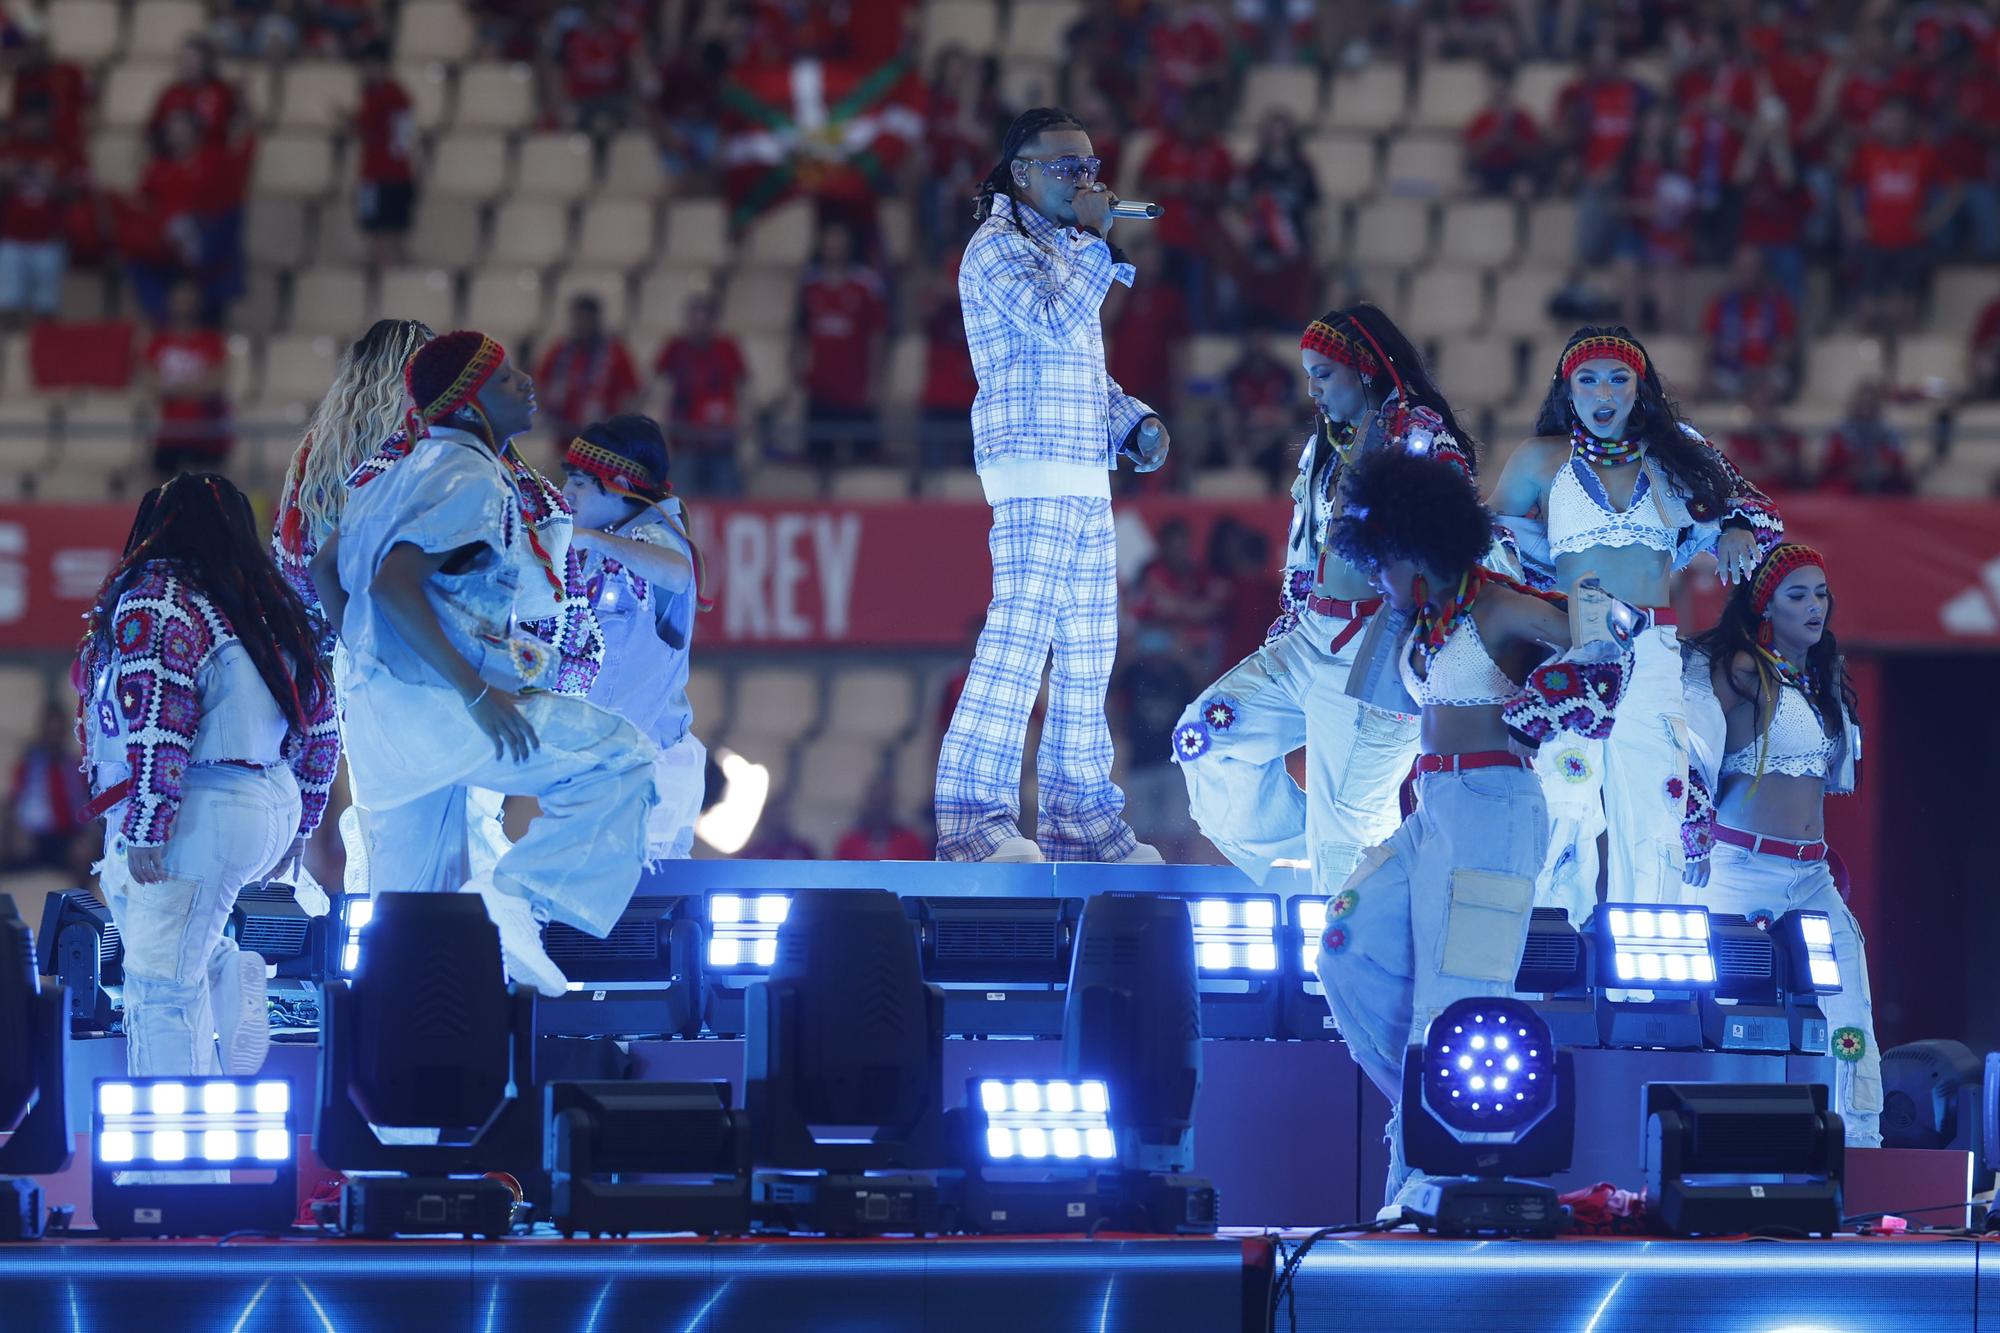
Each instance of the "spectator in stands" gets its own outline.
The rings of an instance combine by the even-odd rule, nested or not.
[[[1747,130],[1759,99],[1748,65],[1732,61],[1712,73],[1701,92],[1683,107],[1677,130],[1681,166],[1694,190],[1693,213],[1697,253],[1703,263],[1720,262],[1733,251],[1740,214],[1740,191],[1737,184],[1737,173]]]
[[[789,798],[779,798],[767,805],[758,822],[753,836],[739,854],[742,859],[767,860],[816,860],[820,855],[814,847],[794,831],[791,822]]]
[[[1956,207],[1946,220],[1944,237],[1958,252],[1982,261],[2000,260],[2000,69],[1963,34],[1956,34],[1941,43],[1940,68],[1933,114],[1926,118],[1937,125],[1938,164],[1945,178],[1957,192]],[[1981,21],[1991,24],[1990,14]]]
[[[177,78],[160,92],[148,121],[147,131],[157,142],[165,140],[171,120],[184,113],[193,117],[203,143],[216,147],[227,145],[235,134],[243,108],[241,89],[220,74],[215,46],[206,37],[194,37],[184,45],[177,60]]]
[[[1220,640],[1219,625],[1227,589],[1196,559],[1191,530],[1185,520],[1176,517],[1163,523],[1156,534],[1157,554],[1140,573],[1132,601],[1132,616],[1142,628],[1159,628],[1172,634],[1180,656],[1204,680],[1212,677],[1219,665]],[[1176,712],[1193,694],[1194,681],[1187,692],[1177,696]]]
[[[482,58],[518,61],[533,60],[537,51],[539,34],[536,27],[546,16],[547,0],[465,0],[477,26],[479,54]]]
[[[1228,423],[1219,434],[1232,445],[1231,463],[1244,463],[1268,474],[1274,490],[1281,488],[1293,466],[1301,431],[1297,369],[1276,358],[1265,341],[1254,336],[1245,338],[1240,356],[1224,375],[1223,396]]]
[[[553,95],[552,119],[565,127],[601,136],[622,130],[631,119],[638,94],[649,85],[643,62],[643,46],[638,33],[618,22],[610,0],[586,0],[577,11],[576,21],[558,29],[552,54],[555,69],[546,82]]]
[[[676,463],[691,494],[734,497],[743,489],[738,463],[738,434],[741,422],[740,396],[747,381],[747,370],[740,348],[733,338],[716,330],[716,305],[713,295],[699,293],[688,300],[683,331],[665,343],[656,359],[655,372],[667,387],[669,401],[665,417],[673,427]]]
[[[1228,81],[1228,33],[1217,6],[1208,0],[1165,0],[1155,7],[1148,36],[1150,89],[1143,104],[1156,124],[1179,124],[1184,113],[1202,96],[1212,96]]]
[[[1693,237],[1690,225],[1697,199],[1693,181],[1679,166],[1676,152],[1677,136],[1670,116],[1656,111],[1644,117],[1633,157],[1623,174],[1625,193],[1621,206],[1622,220],[1617,245],[1623,309],[1621,321],[1632,327],[1656,328],[1675,317],[1678,292],[1675,278],[1693,259]]]
[[[230,0],[209,28],[211,40],[222,53],[241,59],[284,60],[294,55],[299,48],[301,36],[299,24],[289,5],[282,5],[273,0]]]
[[[58,312],[67,257],[65,234],[70,204],[88,187],[88,172],[82,158],[55,138],[54,121],[47,103],[28,103],[14,116],[12,132],[0,145],[0,329],[17,324],[26,318],[54,316]]]
[[[1901,332],[1913,324],[1919,299],[1928,281],[1932,244],[1956,209],[1961,191],[1945,182],[1932,147],[1916,137],[1912,107],[1899,97],[1886,102],[1876,116],[1872,135],[1857,146],[1847,172],[1846,231],[1861,284],[1860,316],[1864,324],[1877,331]]]
[[[172,112],[163,123],[155,155],[147,165],[121,231],[136,299],[152,323],[166,319],[167,285],[183,274],[196,277],[203,286],[203,319],[218,324],[228,303],[241,293],[245,278],[242,232],[243,206],[254,142],[244,123],[225,144],[207,142],[199,119],[191,109]]]
[[[1185,344],[1193,330],[1184,289],[1170,281],[1156,256],[1161,252],[1157,234],[1141,230],[1131,239],[1128,256],[1141,276],[1130,289],[1114,283],[1102,306],[1102,321],[1108,333],[1107,372],[1127,393],[1167,414],[1176,401]]]
[[[1728,433],[1724,441],[1726,455],[1752,484],[1766,491],[1797,490],[1811,485],[1803,436],[1783,418],[1782,401],[1773,382],[1767,378],[1753,378],[1744,385],[1743,400],[1747,412],[1742,424]]]
[[[807,405],[806,458],[816,465],[827,466],[846,461],[872,461],[880,454],[876,407],[879,402],[888,320],[885,283],[879,271],[856,259],[854,234],[847,226],[833,222],[820,229],[815,263],[804,272],[798,307],[793,363],[805,386]]]
[[[38,26],[23,26],[21,43],[13,57],[13,75],[9,106],[9,120],[18,121],[32,105],[45,106],[52,119],[55,141],[80,157],[86,153],[86,120],[92,100],[89,79],[80,65],[53,57],[46,36]]]
[[[1579,260],[1589,267],[1609,260],[1618,239],[1624,167],[1654,97],[1650,89],[1624,72],[1613,33],[1606,31],[1595,40],[1583,75],[1561,91],[1556,110],[1556,140],[1561,159],[1561,185],[1574,189],[1577,206],[1577,243]]]
[[[1974,400],[2000,399],[2000,297],[1986,305],[1977,321],[1968,344],[1965,397]]]
[[[1219,98],[1207,91],[1191,98],[1141,166],[1137,179],[1165,205],[1165,215],[1150,227],[1162,251],[1161,278],[1182,290],[1192,328],[1205,333],[1224,324],[1212,282],[1218,219],[1236,176],[1235,164],[1221,135]]]
[[[12,869],[70,870],[75,860],[83,810],[89,799],[82,777],[71,717],[66,709],[51,701],[43,709],[38,737],[26,747],[15,766],[9,796],[0,821],[0,863]]]
[[[203,324],[203,294],[199,283],[185,278],[170,288],[167,323],[150,336],[142,356],[142,382],[153,398],[156,416],[153,468],[162,480],[178,472],[216,470],[233,445],[226,389],[228,350],[223,334]]]
[[[672,177],[705,172],[715,167],[721,142],[721,127],[717,105],[720,87],[728,72],[732,54],[722,37],[704,30],[703,20],[716,8],[682,7],[684,23],[667,25],[660,49],[653,105],[653,129],[666,170]]]
[[[1845,415],[1830,434],[1820,464],[1817,487],[1824,491],[1857,495],[1903,494],[1912,490],[1901,434],[1883,419],[1883,386],[1866,380],[1855,387]]]
[[[1254,327],[1289,331],[1306,323],[1315,291],[1313,256],[1321,191],[1312,168],[1302,153],[1297,125],[1287,112],[1273,111],[1260,124],[1256,151],[1235,185],[1233,206],[1222,213],[1236,246],[1231,267],[1242,297],[1244,318]]]
[[[359,143],[358,192],[359,223],[369,238],[370,262],[378,267],[403,263],[406,238],[411,226],[416,192],[414,174],[417,134],[414,104],[408,92],[394,75],[387,43],[378,41],[366,48],[361,58],[361,101],[353,126]]]
[[[1736,184],[1740,194],[1738,245],[1760,250],[1768,272],[1796,309],[1803,305],[1806,294],[1806,229],[1815,207],[1810,190],[1805,186],[1792,142],[1796,124],[1783,98],[1768,96],[1761,100],[1759,114],[1750,121],[1743,148],[1737,159]]]
[[[636,410],[641,387],[630,354],[620,339],[604,329],[602,301],[588,292],[575,295],[569,303],[567,334],[544,352],[534,377],[542,412],[561,449],[584,425]]]
[[[1126,818],[1171,862],[1187,861],[1199,835],[1190,813],[1187,788],[1174,762],[1173,730],[1186,700],[1194,697],[1200,683],[1176,655],[1176,634],[1165,626],[1148,625],[1134,635],[1134,655],[1113,680],[1113,698],[1125,732],[1120,752],[1125,761]]]
[[[916,831],[898,819],[895,810],[893,777],[884,773],[877,776],[867,790],[855,825],[838,840],[834,855],[840,861],[932,861],[935,847]]]
[[[970,412],[979,387],[971,366],[969,346],[957,293],[957,278],[960,255],[955,254],[933,280],[924,296],[924,376],[920,398],[922,435],[920,453],[922,465],[927,471],[949,468],[970,468],[973,464]]]
[[[994,69],[982,70],[960,46],[948,45],[937,54],[926,95],[925,128],[920,153],[923,168],[918,182],[917,212],[918,232],[926,259],[938,259],[948,248],[961,248],[973,229],[968,201],[987,164],[984,159],[999,115]]]
[[[1264,534],[1227,516],[1218,519],[1210,535],[1208,564],[1223,591],[1225,609],[1221,629],[1221,661],[1238,662],[1245,660],[1264,643],[1279,606],[1277,573],[1271,561],[1269,543]]]
[[[1539,187],[1545,152],[1543,136],[1535,121],[1515,100],[1513,71],[1496,67],[1488,73],[1488,95],[1486,105],[1467,125],[1462,134],[1466,168],[1477,192],[1485,196],[1527,198]]]
[[[1704,381],[1704,397],[1743,398],[1753,385],[1768,385],[1779,401],[1789,401],[1797,382],[1800,354],[1797,312],[1791,301],[1772,280],[1762,252],[1747,245],[1736,251],[1730,287],[1711,299],[1703,319],[1703,331],[1708,341]]]

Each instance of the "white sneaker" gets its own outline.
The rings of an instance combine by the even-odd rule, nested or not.
[[[533,987],[544,996],[553,998],[567,994],[568,978],[546,954],[541,941],[541,925],[546,918],[538,914],[529,899],[500,890],[489,881],[484,881],[476,889],[499,932],[505,974],[510,981]]]
[[[1039,863],[1045,859],[1035,841],[1022,836],[1016,835],[1002,840],[983,861],[990,863]]]
[[[243,950],[226,953],[211,970],[209,980],[223,1073],[236,1076],[252,1075],[260,1071],[269,1051],[270,1031],[266,960],[259,954]]]
[[[1137,842],[1130,853],[1124,857],[1105,864],[1146,865],[1165,865],[1164,858],[1157,848],[1143,842]]]

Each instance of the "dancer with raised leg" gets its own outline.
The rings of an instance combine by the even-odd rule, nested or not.
[[[1830,871],[1824,821],[1824,797],[1853,791],[1858,779],[1861,742],[1855,699],[1832,627],[1834,599],[1824,561],[1817,550],[1783,543],[1763,558],[1752,577],[1735,588],[1717,625],[1689,644],[1689,707],[1699,795],[1717,794],[1687,821],[1688,882],[1702,903],[1713,911],[1740,914],[1763,926],[1796,909],[1826,913],[1843,989],[1820,997],[1837,1066],[1832,1096],[1851,1146],[1879,1147],[1884,1099],[1863,936]]]
[[[1329,529],[1341,512],[1340,483],[1349,465],[1373,451],[1396,450],[1447,460],[1470,475],[1473,448],[1415,349],[1381,310],[1360,304],[1330,312],[1306,328],[1299,351],[1320,426],[1302,450],[1280,591],[1281,612],[1262,647],[1214,683],[1185,711],[1174,731],[1175,758],[1186,782],[1193,816],[1211,842],[1260,885],[1279,860],[1311,860],[1316,884],[1339,885],[1367,848],[1386,839],[1398,823],[1396,794],[1417,745],[1417,716],[1373,706],[1345,693],[1364,629],[1382,604],[1367,571],[1352,565],[1328,544]],[[1303,791],[1286,768],[1286,756],[1301,746],[1305,747],[1308,779]]]
[[[1103,707],[1117,646],[1118,592],[1108,476],[1123,455],[1145,472],[1164,465],[1170,440],[1160,418],[1107,375],[1099,309],[1113,281],[1130,285],[1136,272],[1109,245],[1115,196],[1096,179],[1099,163],[1082,123],[1064,110],[1044,107],[1024,112],[1009,126],[998,162],[982,183],[976,215],[981,221],[960,262],[959,291],[978,392],[972,411],[975,463],[992,513],[993,594],[971,668],[942,744],[934,792],[939,856],[942,860],[1160,862],[1158,850],[1139,842],[1122,815],[1125,797],[1111,779],[1113,746]],[[1036,764],[1040,808],[1034,842],[1019,827],[1022,754],[1030,713],[1051,655],[1049,705]]]
[[[1395,659],[1406,689],[1421,707],[1421,751],[1409,771],[1406,817],[1387,841],[1368,850],[1329,903],[1316,969],[1335,1020],[1353,1058],[1394,1108],[1387,1128],[1392,1163],[1385,1199],[1395,1207],[1416,1187],[1400,1148],[1402,1069],[1406,1049],[1445,1005],[1468,996],[1512,993],[1549,835],[1542,789],[1518,739],[1540,740],[1556,727],[1607,731],[1627,653],[1598,642],[1555,664],[1546,659],[1569,651],[1571,624],[1561,602],[1480,565],[1492,542],[1492,520],[1467,476],[1436,460],[1388,450],[1359,461],[1342,486],[1345,511],[1333,524],[1331,545],[1351,566],[1367,569],[1391,608],[1412,618]]]
[[[145,495],[120,561],[98,595],[76,666],[82,740],[95,796],[85,818],[107,815],[105,855],[95,868],[123,945],[127,1070],[134,1076],[252,1074],[261,1068],[269,1042],[265,958],[239,948],[224,929],[239,892],[295,859],[324,812],[339,758],[332,685],[323,672],[314,622],[266,554],[245,496],[220,476],[188,473]]]
[[[1682,699],[1679,643],[1670,601],[1670,576],[1702,551],[1712,552],[1724,582],[1741,581],[1782,531],[1776,510],[1708,441],[1679,418],[1644,347],[1626,329],[1586,327],[1572,334],[1556,368],[1532,438],[1512,454],[1488,500],[1517,540],[1526,567],[1565,593],[1592,575],[1612,597],[1645,610],[1651,623],[1635,640],[1636,666],[1621,720],[1604,746],[1570,742],[1545,748],[1538,758],[1553,821],[1550,861],[1541,878],[1541,899],[1581,922],[1598,900],[1598,837],[1608,825],[1607,894],[1615,902],[1672,902],[1680,899],[1683,862],[1679,831],[1687,800],[1687,731]]]
[[[383,470],[358,473],[339,528],[338,573],[347,600],[339,631],[353,663],[342,699],[351,772],[371,803],[363,831],[378,890],[481,891],[499,929],[509,976],[561,995],[567,982],[540,946],[540,924],[556,919],[600,937],[608,934],[635,889],[644,859],[645,818],[654,799],[651,744],[632,724],[580,699],[545,691],[559,664],[547,644],[515,627],[556,613],[566,597],[567,524],[536,527],[541,512],[506,450],[534,420],[534,386],[491,337],[462,331],[434,339],[412,358],[405,378],[411,399],[407,456]],[[537,797],[542,813],[485,877],[475,882],[462,810],[471,788]]]

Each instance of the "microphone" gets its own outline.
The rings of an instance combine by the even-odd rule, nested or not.
[[[1144,220],[1152,220],[1160,218],[1165,210],[1160,203],[1125,199],[1121,199],[1110,208],[1110,216],[1117,219]]]

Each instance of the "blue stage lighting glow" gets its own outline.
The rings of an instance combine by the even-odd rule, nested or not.
[[[1713,987],[1717,974],[1710,947],[1707,911],[1701,908],[1631,905],[1605,907],[1600,911],[1612,958],[1611,974],[1605,980],[1636,989],[1689,989]]]
[[[1506,1135],[1526,1130],[1547,1114],[1555,1095],[1554,1079],[1542,1077],[1554,1068],[1555,1046],[1546,1022],[1527,1004],[1509,999],[1477,997],[1453,1003],[1429,1023],[1424,1048],[1423,1094],[1426,1107],[1444,1126],[1460,1134]]]
[[[1293,900],[1293,912],[1301,937],[1301,975],[1311,978],[1315,976],[1318,957],[1327,920],[1328,899],[1315,897],[1298,897]]]
[[[1116,1141],[1108,1120],[1108,1089],[1102,1081],[977,1079],[967,1104],[977,1108],[985,1123],[977,1137],[990,1163],[1082,1163],[1115,1161],[1117,1154]]]
[[[374,904],[371,896],[349,895],[342,898],[340,907],[343,937],[340,971],[351,978],[358,970],[362,932],[372,920]]]
[[[789,914],[791,899],[786,893],[713,893],[707,899],[709,928],[708,967],[723,971],[768,971],[776,961],[778,930]]]
[[[1273,975],[1279,970],[1278,931],[1279,903],[1275,896],[1187,898],[1192,924],[1197,967],[1199,974]]]
[[[289,1085],[282,1080],[217,1078],[152,1081],[144,1079],[102,1080],[97,1082],[93,1125],[96,1157],[102,1162],[179,1164],[197,1160],[205,1166],[287,1162],[294,1152]]]

